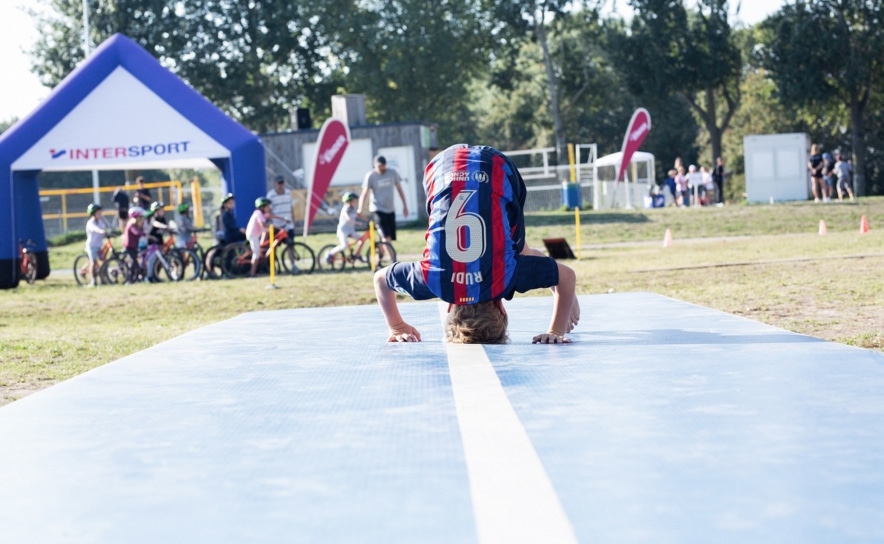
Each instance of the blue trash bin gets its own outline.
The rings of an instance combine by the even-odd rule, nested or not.
[[[579,209],[582,207],[581,196],[581,189],[579,183],[562,182],[562,202],[563,206],[570,210]]]

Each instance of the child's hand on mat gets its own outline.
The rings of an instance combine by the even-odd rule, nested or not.
[[[412,326],[404,322],[398,324],[389,328],[389,333],[388,342],[421,342],[421,337],[419,331]]]
[[[572,343],[571,339],[563,336],[554,332],[547,332],[535,336],[532,340],[532,344],[540,343],[543,344],[557,344]]]

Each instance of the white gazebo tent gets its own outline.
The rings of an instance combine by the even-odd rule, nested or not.
[[[593,184],[593,209],[611,208],[616,206],[618,202],[622,202],[625,208],[631,208],[633,202],[640,203],[651,187],[655,183],[655,159],[653,154],[646,152],[636,151],[630,159],[630,164],[624,173],[623,183],[618,186],[616,182],[617,171],[622,159],[622,151],[601,157],[595,161],[596,173]]]

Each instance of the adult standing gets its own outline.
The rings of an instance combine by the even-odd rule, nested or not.
[[[705,192],[705,185],[702,174],[695,165],[689,165],[687,177],[688,190],[693,192],[693,197],[690,202],[696,206],[700,206],[701,202],[699,197]]]
[[[716,198],[716,206],[721,208],[724,204],[724,196],[723,189],[725,173],[725,169],[723,160],[720,156],[716,158],[716,163],[712,172],[712,179],[715,186]]]
[[[823,175],[825,183],[823,187],[824,193],[824,202],[829,202],[834,194],[836,173],[835,172],[835,162],[831,154],[826,152],[822,154],[823,158]]]
[[[808,161],[807,166],[811,174],[812,192],[815,202],[820,202],[821,196],[825,197],[825,191],[823,175],[823,158],[820,153],[818,144],[812,144],[811,149],[811,155]]]
[[[403,204],[403,214],[408,217],[408,207],[404,192],[401,186],[401,178],[396,170],[387,167],[385,157],[377,155],[374,160],[374,168],[365,175],[358,207],[359,212],[364,209],[365,200],[370,192],[371,196],[369,211],[378,230],[382,240],[388,242],[396,240],[395,192],[398,192]]]
[[[835,164],[835,170],[837,178],[837,192],[839,201],[843,200],[843,193],[847,192],[851,201],[853,201],[854,197],[851,180],[852,176],[852,166],[849,162],[845,160],[841,153],[836,154],[837,161]]]
[[[129,208],[130,200],[128,194],[119,185],[115,190],[112,197],[117,211],[119,227],[121,232],[125,231],[126,226],[129,216]]]
[[[284,177],[281,174],[274,177],[274,187],[267,193],[266,198],[271,202],[270,213],[270,218],[275,229],[283,229],[288,228],[290,237],[294,238],[292,207],[293,203],[291,192],[286,186]]]
[[[134,205],[145,210],[149,210],[153,200],[149,189],[145,187],[145,179],[141,176],[136,177],[136,183],[137,187],[134,193],[133,200]]]

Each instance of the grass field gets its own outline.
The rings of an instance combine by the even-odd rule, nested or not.
[[[568,262],[578,273],[578,295],[630,291],[650,291],[740,315],[803,334],[870,349],[884,350],[884,198],[866,198],[853,203],[812,204],[804,203],[695,209],[667,209],[580,213],[580,247],[577,243],[574,213],[560,211],[531,214],[527,219],[529,245],[543,248],[542,238],[564,237],[581,258]],[[0,406],[30,393],[193,329],[249,311],[375,303],[369,272],[317,273],[307,276],[277,277],[277,289],[268,289],[268,278],[117,286],[88,289],[77,287],[70,271],[74,257],[82,250],[82,242],[50,249],[51,275],[47,280],[0,292]],[[423,224],[401,230],[396,246],[402,260],[418,258],[423,242]],[[333,234],[311,235],[306,242],[315,249],[333,241]],[[671,230],[675,245],[665,249],[662,244],[665,229]],[[872,232],[859,234],[860,217],[866,215]],[[819,221],[824,220],[829,234],[818,235]],[[548,296],[540,290],[533,295]]]

